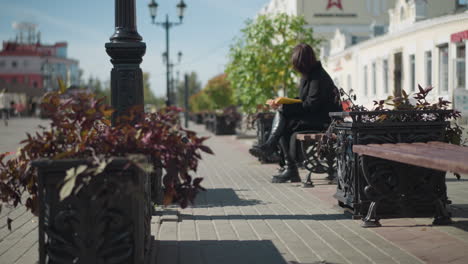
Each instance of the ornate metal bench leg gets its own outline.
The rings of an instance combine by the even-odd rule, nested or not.
[[[450,217],[445,205],[444,204],[440,198],[439,198],[435,200],[436,213],[433,221],[433,225],[448,225],[452,223],[451,217]]]
[[[328,168],[327,172],[328,176],[326,177],[329,181],[329,183],[333,183],[331,182],[335,181],[337,175],[336,162],[336,155],[332,154],[331,153],[328,157],[327,155],[327,162]]]
[[[306,180],[303,184],[303,187],[306,188],[310,188],[314,187],[314,185],[311,179],[312,174],[312,170],[310,169],[309,158],[307,154],[306,149],[307,147],[305,143],[301,141],[300,144],[301,149],[304,160],[304,162],[303,163],[305,168],[309,171],[308,176]]]
[[[378,219],[376,213],[377,207],[379,202],[377,201],[378,202],[373,201],[370,206],[368,210],[368,212],[366,216],[361,224],[361,226],[365,228],[372,227],[380,227],[381,225],[379,221],[379,217]]]
[[[311,179],[312,172],[310,172],[309,171],[308,176],[306,180],[303,184],[303,187],[306,188],[310,188],[314,187],[314,185]]]

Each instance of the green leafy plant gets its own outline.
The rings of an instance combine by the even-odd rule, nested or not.
[[[245,112],[252,113],[256,111],[257,105],[262,104],[268,99],[275,97],[278,91],[283,89],[289,97],[294,97],[299,92],[296,84],[297,74],[293,70],[291,66],[290,59],[294,46],[302,42],[307,43],[315,48],[322,41],[313,37],[313,30],[306,27],[307,23],[303,16],[292,16],[285,14],[279,14],[274,16],[262,15],[258,16],[255,20],[248,20],[245,27],[241,32],[241,36],[235,40],[234,44],[230,47],[229,60],[226,70],[227,75],[235,91],[235,96]]]
[[[207,95],[212,103],[214,110],[221,110],[225,108],[230,106],[235,105],[234,92],[232,87],[228,79],[226,74],[221,74],[216,76],[209,80],[207,84],[203,90]]]
[[[429,102],[427,98],[428,94],[433,90],[433,87],[428,87],[424,88],[420,85],[418,85],[418,92],[411,97],[411,95],[402,90],[401,96],[390,96],[384,100],[373,100],[374,108],[370,110],[363,106],[355,104],[356,97],[351,89],[350,93],[346,93],[343,89],[340,89],[340,93],[343,98],[351,103],[350,110],[353,111],[388,111],[395,110],[400,111],[405,110],[409,111],[426,110],[448,110],[452,102],[440,98],[435,102]],[[416,112],[408,115],[388,115],[384,113],[373,116],[365,116],[367,122],[403,121],[410,121],[416,118],[421,121],[431,121],[438,117],[434,114],[424,114],[418,115]],[[461,116],[459,111],[453,110],[445,116],[446,121],[451,121],[445,133],[447,141],[453,144],[459,145],[463,144],[462,140],[463,128],[456,123],[456,119]]]
[[[111,116],[114,111],[111,107],[105,104],[103,98],[95,98],[93,94],[77,92],[72,95],[66,95],[60,91],[46,94],[41,105],[47,112],[51,120],[50,126],[40,128],[43,130],[34,135],[28,134],[15,156],[11,153],[0,154],[0,198],[3,203],[14,207],[23,202],[22,198],[26,193],[30,195],[25,202],[25,206],[37,215],[38,191],[38,179],[37,170],[30,165],[31,161],[43,158],[54,160],[71,159],[89,159],[89,165],[79,167],[67,172],[64,184],[61,190],[61,199],[72,193],[77,193],[90,178],[99,175],[111,161],[112,157],[120,157],[132,154],[142,154],[151,158],[153,167],[162,166],[167,172],[163,180],[166,189],[164,200],[165,205],[177,201],[183,208],[193,202],[197,193],[203,189],[200,185],[202,178],[192,178],[189,173],[196,170],[201,156],[200,151],[212,154],[211,149],[202,144],[207,138],[197,136],[195,132],[186,130],[179,125],[179,115],[181,108],[169,107],[154,113],[145,113],[138,107],[130,109],[126,114],[116,120],[115,124],[111,125]]]
[[[203,90],[193,95],[189,98],[189,102],[192,112],[197,113],[209,112],[213,110],[214,110],[214,108],[213,104],[208,95],[204,90]]]

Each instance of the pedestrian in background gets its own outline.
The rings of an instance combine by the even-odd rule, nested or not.
[[[7,93],[7,89],[2,90],[4,91],[0,91],[0,112],[1,116],[4,121],[5,126],[8,126],[9,113],[8,102]]]

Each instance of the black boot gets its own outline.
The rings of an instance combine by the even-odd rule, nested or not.
[[[279,175],[273,176],[272,181],[272,183],[282,183],[290,181],[293,182],[300,182],[301,180],[299,173],[295,156],[297,156],[290,152],[290,146],[287,142],[287,141],[282,138],[280,142],[281,144],[282,150],[284,154],[283,157],[284,157],[285,167],[284,165],[285,170],[281,173]]]
[[[301,177],[300,179],[298,168],[296,164],[295,163],[293,164],[288,164],[284,172],[277,176],[274,176],[272,179],[272,183],[284,183],[289,181],[292,182],[301,182]]]
[[[249,151],[253,156],[258,157],[266,157],[270,155],[277,150],[278,142],[286,126],[286,120],[282,114],[278,111],[277,111],[273,120],[272,127],[269,137],[265,143],[261,145],[254,145]]]

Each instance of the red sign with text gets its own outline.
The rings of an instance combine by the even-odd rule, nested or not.
[[[329,10],[331,7],[335,6],[340,9],[343,10],[342,6],[342,2],[341,1],[343,0],[328,0],[327,8],[325,9]]]

